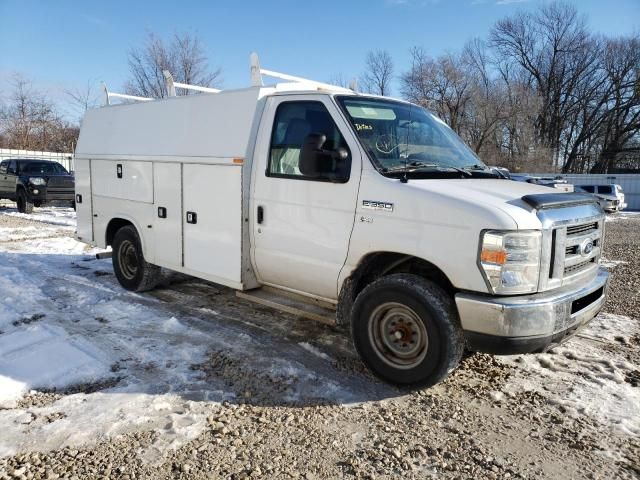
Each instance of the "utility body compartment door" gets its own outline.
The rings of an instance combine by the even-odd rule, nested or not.
[[[241,288],[241,269],[242,215],[241,204],[242,200],[241,189],[242,166],[232,165],[183,164],[183,210],[182,221],[184,244],[184,269],[195,275],[202,274],[203,277],[222,284]]]
[[[91,160],[91,173],[94,179],[100,179],[93,184],[93,195],[147,203],[153,203],[153,177],[152,172],[153,166],[152,162],[134,161],[128,160],[124,161],[114,160]]]
[[[154,218],[153,227],[155,262],[159,265],[169,268],[179,269],[182,265],[182,218],[181,165],[177,163],[154,162],[153,169],[154,197]]]
[[[75,184],[76,206],[77,230],[77,238],[83,242],[88,243],[93,242],[93,222],[92,195],[91,160],[75,158]]]

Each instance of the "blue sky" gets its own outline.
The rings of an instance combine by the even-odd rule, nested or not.
[[[323,81],[340,72],[346,77],[358,76],[363,69],[366,52],[373,49],[386,48],[394,58],[398,74],[406,69],[409,61],[408,49],[413,46],[421,46],[434,55],[450,50],[459,50],[470,37],[484,37],[497,19],[521,9],[533,9],[545,0],[349,0],[297,1],[275,0],[251,1],[132,1],[0,0],[0,95],[7,92],[7,78],[15,72],[21,73],[61,102],[65,102],[64,89],[81,86],[87,82],[104,80],[112,90],[119,90],[127,77],[127,50],[143,42],[148,32],[169,35],[176,31],[195,31],[202,39],[212,63],[223,68],[223,87],[229,88],[249,85],[248,56],[252,50],[259,53],[263,67]],[[593,30],[609,35],[620,35],[640,31],[640,0],[572,0],[587,17]]]

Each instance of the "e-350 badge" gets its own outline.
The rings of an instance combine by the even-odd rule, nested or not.
[[[394,203],[367,200],[363,200],[362,204],[362,208],[365,209],[376,210],[380,210],[388,212],[393,212],[394,207]]]

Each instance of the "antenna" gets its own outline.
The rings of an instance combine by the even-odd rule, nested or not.
[[[176,97],[176,88],[197,91],[207,93],[218,93],[222,90],[213,88],[193,85],[183,83],[175,82],[171,73],[167,70],[163,70],[163,74],[165,78],[165,82],[167,93],[169,97]]]

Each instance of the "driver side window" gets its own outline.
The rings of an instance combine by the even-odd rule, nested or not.
[[[277,109],[272,132],[267,176],[274,177],[318,181],[330,181],[344,183],[348,181],[350,172],[351,156],[346,142],[325,106],[319,101],[292,101],[281,103]]]

